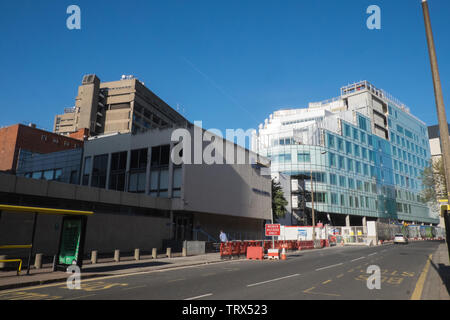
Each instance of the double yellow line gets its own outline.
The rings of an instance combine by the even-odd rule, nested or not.
[[[428,272],[430,267],[432,257],[431,253],[428,258],[427,262],[416,284],[415,290],[414,291],[410,299],[411,300],[421,300],[423,289]]]

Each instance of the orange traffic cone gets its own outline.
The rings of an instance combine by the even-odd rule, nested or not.
[[[282,249],[281,260],[286,260],[286,255],[285,248]]]

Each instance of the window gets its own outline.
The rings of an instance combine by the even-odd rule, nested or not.
[[[343,151],[344,149],[344,144],[343,139],[339,138],[337,138],[337,147],[339,151]]]
[[[339,156],[338,159],[338,168],[340,169],[344,169],[345,171],[345,158],[343,156]]]
[[[332,153],[328,153],[329,162],[329,166],[331,167],[335,167],[336,165],[336,155]]]
[[[333,185],[337,185],[337,176],[335,174],[331,174],[330,172],[330,184]]]
[[[87,186],[89,183],[89,176],[91,172],[91,157],[86,157],[85,160],[84,165],[84,169],[82,179],[82,185],[83,185]]]
[[[125,187],[125,176],[127,157],[127,152],[126,151],[122,152],[114,153],[111,156],[111,165],[110,174],[109,189],[121,191],[124,191]]]
[[[353,128],[353,139],[358,140],[359,140],[359,131],[355,128]]]
[[[308,152],[299,152],[297,156],[297,157],[298,162],[308,162],[309,164],[310,160],[310,153]]]
[[[369,173],[368,164],[365,164],[364,162],[363,167],[363,174],[367,176],[369,176]]]
[[[352,143],[347,141],[346,142],[346,153],[347,155],[352,154]]]
[[[93,161],[92,180],[91,185],[92,187],[105,188],[106,184],[107,165],[108,161],[108,154],[104,154],[104,155],[95,156]]]
[[[353,160],[348,158],[347,161],[347,169],[348,171],[352,171],[354,170],[353,167]]]
[[[170,153],[170,145],[164,145],[162,146],[152,147],[151,163],[150,184],[150,195],[156,197],[168,197],[168,182],[169,184],[168,168]],[[176,186],[177,191],[181,187]],[[176,173],[179,174],[180,172]]]
[[[338,205],[338,198],[336,193],[331,193],[331,204],[336,205]]]
[[[361,151],[362,157],[363,159],[367,159],[367,149],[363,147],[361,147]]]
[[[135,193],[145,193],[146,175],[146,170],[148,159],[148,149],[144,147],[144,149],[131,150],[130,165],[130,171],[128,191]],[[166,159],[162,157],[166,157],[165,151],[167,154],[167,158],[169,154],[169,150],[162,150],[162,148],[157,147],[152,149],[152,161],[153,159],[153,149],[155,149],[155,155],[157,155],[159,159],[155,159],[155,163],[159,163],[166,160]],[[170,149],[169,145],[166,146]],[[167,160],[167,166],[168,164],[168,158]]]
[[[346,185],[346,180],[345,176],[339,176],[339,185],[340,187],[344,187],[345,189]]]
[[[351,189],[355,189],[354,179],[350,178],[348,178],[348,187]]]
[[[344,135],[347,137],[351,137],[351,129],[349,125],[345,124],[344,125]]]
[[[37,171],[39,172],[33,172],[31,176],[32,179],[42,179],[42,174],[43,172],[41,171]]]
[[[62,169],[55,169],[54,178],[55,181],[62,181],[62,177],[63,173]]]
[[[345,206],[345,197],[342,193],[340,196],[340,202],[341,206]]]
[[[325,192],[314,192],[314,201],[318,203],[327,203],[327,193]]]
[[[358,116],[358,122],[359,128],[365,131],[367,131],[367,128],[366,119],[361,116]]]
[[[361,163],[359,161],[355,161],[355,165],[356,173],[360,174],[361,172]]]
[[[359,157],[360,155],[360,148],[359,146],[355,144],[354,147],[354,152],[355,156]]]
[[[180,198],[181,196],[182,176],[182,167],[174,167],[173,172],[173,178],[172,197],[175,198]]]
[[[366,143],[366,134],[364,132],[360,132],[361,141],[362,143]]]
[[[327,134],[328,142],[328,147],[333,148],[335,148],[335,140],[333,135],[329,134]]]
[[[362,181],[358,180],[357,181],[357,190],[362,191],[363,189],[363,185]]]

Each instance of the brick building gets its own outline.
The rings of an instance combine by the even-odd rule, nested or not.
[[[21,124],[17,124],[8,127],[0,128],[0,171],[3,171],[15,173],[17,166],[17,161],[20,150],[25,150],[30,152],[43,154],[48,153],[65,150],[79,148],[83,147],[83,138],[81,134],[77,134],[78,139],[73,138],[57,134],[36,128],[35,125],[28,126]]]

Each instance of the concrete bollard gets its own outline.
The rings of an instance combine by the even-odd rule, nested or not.
[[[116,262],[120,262],[120,250],[115,250],[114,253],[114,261]]]
[[[183,247],[182,252],[182,256],[185,257],[187,256],[187,248]]]
[[[140,249],[135,249],[134,255],[134,259],[137,261],[141,260],[140,259]]]
[[[36,269],[41,269],[42,267],[42,262],[43,254],[39,253],[35,255],[35,261],[34,265]]]
[[[7,263],[3,262],[0,262],[0,269],[2,269],[6,267]],[[0,255],[0,260],[4,260],[8,259],[8,256],[6,255]]]
[[[157,259],[157,248],[153,248],[152,251],[152,257],[153,259]]]
[[[91,253],[91,262],[92,264],[96,264],[98,259],[98,252],[97,250],[93,250]]]
[[[166,250],[166,254],[168,258],[171,258],[172,257],[171,248],[167,248]]]

